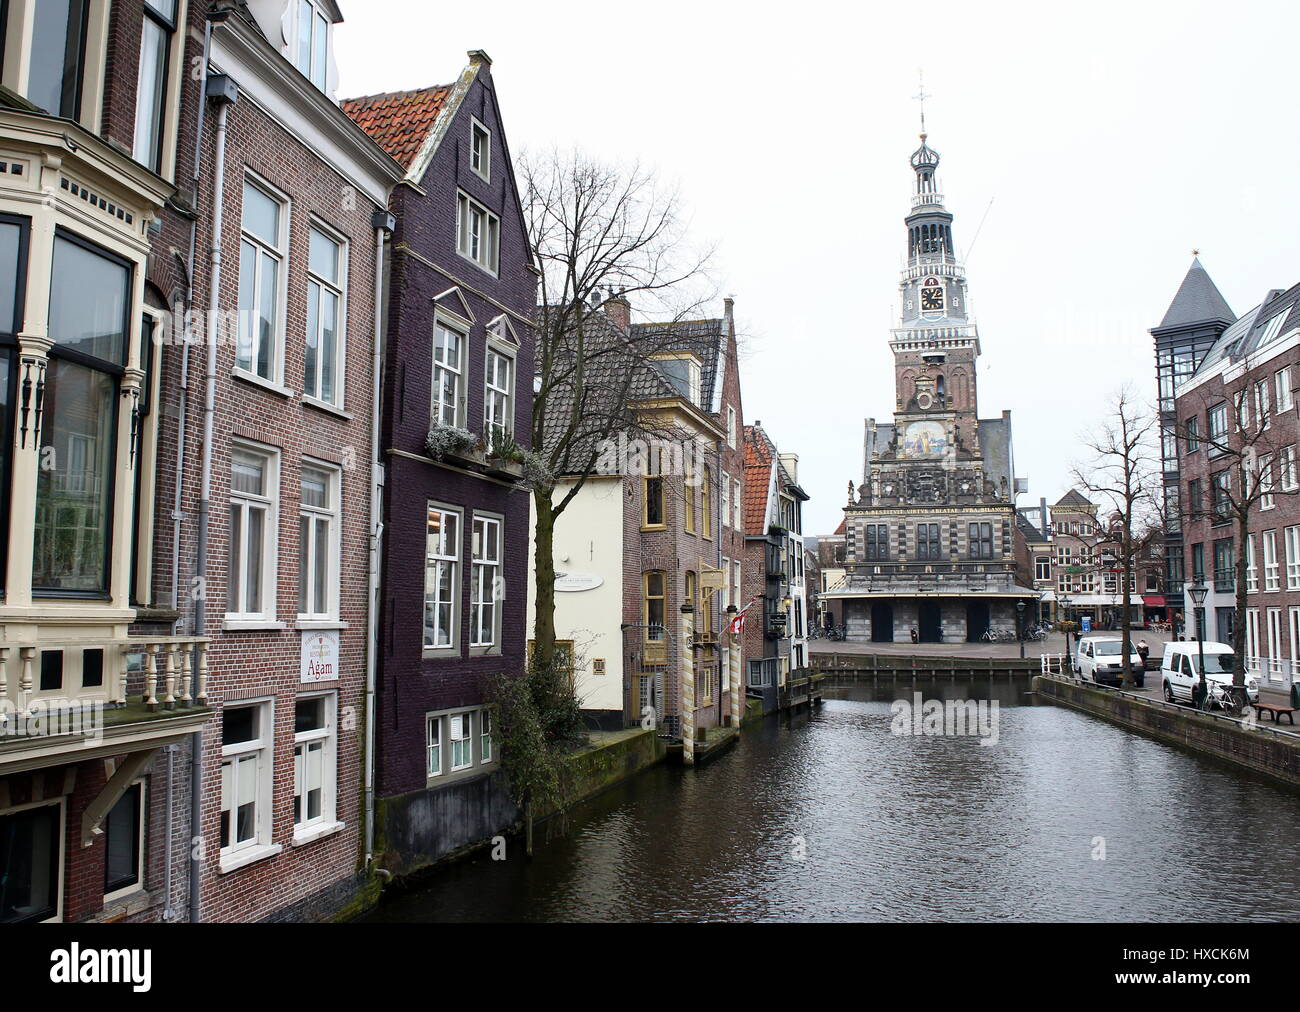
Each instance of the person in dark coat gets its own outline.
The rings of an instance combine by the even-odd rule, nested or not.
[[[919,636],[918,631],[915,626],[910,631],[911,641],[915,644],[919,642]]]
[[[1143,670],[1145,671],[1150,650],[1148,645],[1145,640],[1139,640],[1136,648],[1136,652],[1141,660]]]

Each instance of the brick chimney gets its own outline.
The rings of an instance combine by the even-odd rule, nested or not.
[[[631,306],[629,300],[621,294],[612,297],[605,301],[602,308],[613,323],[620,330],[626,332],[631,326]]]
[[[782,453],[777,455],[781,463],[793,482],[798,483],[798,455],[791,453]]]

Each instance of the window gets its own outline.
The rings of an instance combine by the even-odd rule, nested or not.
[[[26,97],[39,108],[52,114],[75,120],[80,117],[82,81],[85,64],[89,0],[36,0],[32,6],[31,45]]]
[[[14,397],[16,393],[17,357],[17,335],[23,326],[23,307],[25,299],[27,220],[0,215],[0,514],[8,518],[11,481],[11,455],[14,442]],[[7,563],[8,521],[0,524],[0,594],[4,588]]]
[[[1262,533],[1264,573],[1264,591],[1269,592],[1275,592],[1280,589],[1279,568],[1276,541],[1276,530],[1269,530]]]
[[[298,611],[300,615],[324,618],[333,617],[337,612],[335,589],[340,581],[336,547],[339,511],[337,499],[340,482],[338,472],[324,467],[303,465],[300,477],[301,492]]]
[[[1282,448],[1279,455],[1279,465],[1281,485],[1284,491],[1293,491],[1300,487],[1300,479],[1297,475],[1296,458],[1296,444],[1291,444]]]
[[[223,857],[234,856],[252,847],[270,842],[270,790],[272,770],[270,748],[273,737],[272,706],[269,702],[252,705],[226,706],[222,715],[221,800],[220,847]]]
[[[1226,449],[1227,425],[1227,406],[1223,402],[1210,408],[1208,414],[1208,436],[1212,453],[1223,453]],[[1262,420],[1265,416],[1257,411],[1258,416]]]
[[[484,431],[491,439],[493,435],[504,436],[513,432],[513,421],[514,359],[489,345],[487,349],[485,392],[485,408]]]
[[[330,22],[323,12],[310,0],[298,0],[293,32],[294,42],[291,48],[294,65],[319,89],[323,91],[327,88],[327,80]]]
[[[706,538],[712,538],[713,534],[712,527],[711,476],[708,468],[703,468],[700,490],[701,516],[702,535]]]
[[[1199,543],[1191,546],[1192,558],[1193,580],[1197,582],[1203,582],[1205,578],[1204,549],[1204,545]]]
[[[441,717],[431,716],[427,718],[427,739],[426,744],[427,766],[427,775],[432,778],[442,774]]]
[[[1235,588],[1235,577],[1233,561],[1233,543],[1231,538],[1215,540],[1213,547],[1214,551],[1214,587],[1216,591],[1225,591],[1232,592]],[[1265,549],[1265,563],[1267,568],[1267,543]]]
[[[664,484],[662,476],[645,476],[643,480],[643,527],[661,527],[665,525],[665,517]]]
[[[1213,514],[1213,522],[1218,523],[1225,522],[1231,518],[1232,503],[1230,494],[1231,490],[1230,472],[1225,470],[1212,476]]]
[[[335,822],[336,737],[335,732],[336,697],[333,693],[298,698],[295,704],[294,766],[295,772],[293,809],[295,833],[320,825],[329,825]]]
[[[1260,429],[1267,429],[1270,425],[1270,403],[1269,385],[1267,380],[1259,380],[1254,385],[1255,412]]]
[[[340,329],[344,318],[343,301],[343,279],[346,274],[344,244],[313,224],[309,232],[307,324],[304,383],[304,394],[329,404],[341,404],[341,372],[343,353]]]
[[[1255,593],[1258,589],[1258,577],[1255,559],[1255,534],[1247,534],[1246,547],[1246,580],[1248,593]]]
[[[460,424],[462,353],[465,341],[463,334],[439,322],[434,327],[433,354],[433,372],[431,418],[436,425],[455,426]]]
[[[477,121],[473,119],[471,127],[470,161],[472,170],[485,181],[490,181],[491,149],[491,136],[487,128]]]
[[[733,447],[737,446],[737,412],[733,406],[727,406],[727,440],[728,446]]]
[[[245,180],[243,192],[242,233],[240,252],[238,306],[237,368],[266,380],[277,381],[279,377],[278,361],[281,329],[281,268],[284,255],[282,234],[285,205],[283,201],[250,180]]]
[[[644,574],[643,615],[646,642],[659,642],[664,640],[666,632],[665,625],[666,611],[665,588],[665,574],[661,571],[651,571]]]
[[[457,248],[460,255],[474,262],[489,273],[496,274],[498,269],[500,220],[495,215],[463,193],[458,195],[457,210]]]
[[[922,560],[938,560],[941,556],[940,528],[937,524],[917,524],[917,559]]]
[[[743,518],[742,485],[740,479],[733,479],[733,488],[732,504],[733,512],[733,527],[738,530],[743,530]]]
[[[659,370],[678,394],[693,404],[699,404],[701,395],[701,385],[700,362],[692,355],[676,355],[667,354],[655,357]]]
[[[1294,405],[1294,397],[1291,379],[1291,367],[1287,366],[1275,373],[1276,412],[1282,412],[1289,411]]]
[[[471,646],[490,647],[498,644],[499,611],[498,602],[501,595],[501,519],[476,515],[473,520],[471,591]]]
[[[683,527],[686,533],[696,533],[695,487],[692,483],[690,474],[683,477]]]
[[[1258,458],[1257,475],[1260,509],[1265,510],[1272,509],[1275,505],[1275,499],[1274,495],[1276,478],[1271,455],[1263,455]]]
[[[4,869],[3,887],[0,891],[0,924],[34,923],[55,918],[60,913],[62,862],[63,808],[61,803],[42,803],[13,810],[0,816],[0,868]]]
[[[1051,579],[1051,558],[1040,556],[1035,558],[1035,579],[1039,581],[1046,581]]]
[[[493,759],[493,744],[492,733],[493,711],[489,707],[480,711],[480,763],[490,763]]]
[[[992,560],[994,556],[992,527],[992,523],[970,523],[969,530],[970,559]]]
[[[473,764],[472,753],[472,713],[450,714],[449,721],[450,727],[451,771],[456,771],[468,768]]]
[[[423,645],[425,649],[450,649],[456,647],[458,622],[460,543],[461,513],[440,506],[430,505],[427,512],[427,547]]]
[[[42,460],[54,463],[38,469],[32,589],[52,595],[100,596],[108,593],[115,474],[119,383],[126,362],[131,278],[130,264],[60,232],[55,235],[49,305],[49,337],[53,341],[43,389]]]
[[[731,507],[731,485],[729,475],[724,471],[720,475],[721,515],[721,526],[725,527],[731,523],[732,512]]]
[[[865,535],[865,557],[867,561],[887,561],[889,557],[889,528],[887,524],[867,524],[864,529]]]
[[[1245,391],[1239,391],[1233,394],[1234,422],[1238,432],[1246,431],[1250,427],[1249,401]]]
[[[168,78],[172,40],[176,28],[177,0],[144,0],[142,39],[138,72],[133,157],[152,170],[160,172],[163,152],[164,123],[168,96],[171,88]]]
[[[105,846],[105,875],[104,890],[105,897],[117,897],[142,888],[145,817],[143,783],[137,782],[129,786],[105,818],[102,826]]]
[[[1186,452],[1191,453],[1199,450],[1199,419],[1196,415],[1187,419],[1185,426],[1185,432]]]
[[[1291,526],[1284,529],[1284,543],[1285,547],[1287,590],[1300,590],[1300,526]]]
[[[1201,514],[1204,507],[1202,482],[1200,478],[1189,480],[1188,489],[1187,504],[1190,516],[1197,517]]]
[[[267,618],[274,614],[275,600],[276,519],[278,512],[278,468],[275,454],[240,444],[232,449],[231,465],[229,567],[227,611],[229,617]]]

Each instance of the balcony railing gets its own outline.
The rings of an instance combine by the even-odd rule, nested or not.
[[[63,707],[99,704],[114,709],[138,704],[148,713],[207,706],[208,637],[136,636],[98,641],[0,642],[0,701],[8,711],[24,714],[31,713],[34,707],[56,701]],[[80,650],[83,666],[81,685],[65,685],[63,659]],[[96,656],[97,684],[86,684],[87,655]],[[60,654],[47,679],[43,654]]]

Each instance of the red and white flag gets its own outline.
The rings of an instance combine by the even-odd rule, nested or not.
[[[747,611],[759,597],[756,594],[736,615],[730,622],[727,630],[730,635],[737,636],[742,635]]]

